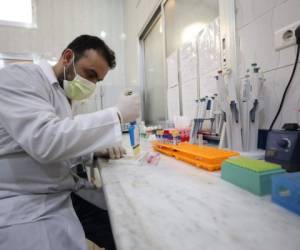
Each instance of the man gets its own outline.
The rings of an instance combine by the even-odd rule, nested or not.
[[[120,121],[127,122],[135,120],[139,115],[139,99],[138,95],[121,96],[117,106],[105,110],[73,117],[70,106],[71,100],[81,100],[90,96],[95,89],[95,83],[104,79],[108,71],[115,67],[115,55],[102,40],[92,36],[84,35],[77,38],[64,50],[58,63],[52,68],[48,64],[36,65],[13,65],[0,70],[0,249],[45,250],[81,250],[86,249],[86,244],[84,232],[72,205],[70,193],[90,185],[86,180],[79,177],[74,166],[78,165],[79,159],[94,152],[100,151],[120,144],[121,138]],[[78,196],[73,204],[78,208],[82,202]],[[93,209],[92,214],[97,214]]]

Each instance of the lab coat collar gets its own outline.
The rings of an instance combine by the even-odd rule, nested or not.
[[[57,78],[55,74],[51,65],[45,60],[41,60],[39,63],[39,65],[41,68],[43,72],[47,78],[50,84],[57,84],[58,82]]]

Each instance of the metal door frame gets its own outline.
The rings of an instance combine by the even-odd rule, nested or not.
[[[138,34],[138,62],[139,68],[138,72],[139,76],[142,108],[142,120],[146,119],[145,118],[144,108],[146,99],[145,92],[146,77],[145,74],[145,49],[144,42],[147,36],[153,27],[157,22],[160,17],[162,22],[163,57],[163,82],[167,83],[166,60],[166,45],[165,26],[164,5],[168,0],[160,0],[157,4],[151,13],[145,24],[142,28]],[[167,99],[164,104],[164,112],[166,119],[168,112],[167,103]],[[165,97],[167,93],[167,84],[164,84],[163,89]]]

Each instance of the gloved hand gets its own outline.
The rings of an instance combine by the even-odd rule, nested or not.
[[[115,159],[119,159],[124,157],[125,154],[126,156],[126,151],[123,146],[117,146],[109,148],[102,150],[100,150],[94,153],[94,156],[102,158]]]
[[[121,122],[126,123],[135,121],[140,115],[140,96],[136,94],[129,95],[123,94],[119,99],[117,106],[118,110],[119,108],[121,118]]]

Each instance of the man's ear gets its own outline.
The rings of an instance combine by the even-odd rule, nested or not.
[[[67,66],[71,65],[72,61],[73,61],[74,53],[71,49],[67,49],[63,52],[62,56],[62,60],[63,66],[67,67]]]

